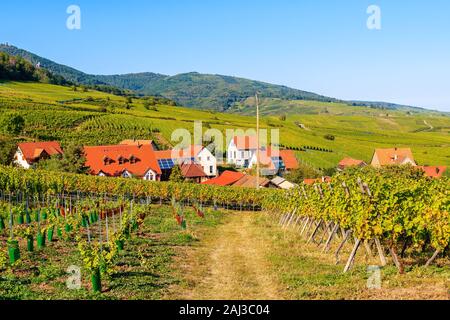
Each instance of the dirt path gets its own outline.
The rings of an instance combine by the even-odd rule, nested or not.
[[[433,131],[434,129],[434,127],[425,120],[424,119],[424,124],[430,128],[426,131]]]
[[[202,239],[196,247],[187,249],[183,255],[176,262],[181,269],[182,276],[187,281],[183,285],[174,287],[169,294],[168,299],[184,299],[237,300],[241,299],[260,300],[270,299],[274,300],[283,299],[283,293],[275,275],[270,269],[267,259],[267,248],[272,244],[257,234],[262,233],[261,227],[254,223],[257,216],[253,213],[239,213],[230,215],[223,224]]]

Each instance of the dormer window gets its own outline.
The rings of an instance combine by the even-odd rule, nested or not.
[[[124,157],[120,156],[118,159],[119,165],[123,165],[124,164],[126,159]]]
[[[134,164],[138,162],[139,160],[138,158],[133,155],[131,155],[129,159],[130,163],[130,164]]]
[[[103,161],[105,166],[112,164],[111,163],[111,159],[108,157],[104,157]]]

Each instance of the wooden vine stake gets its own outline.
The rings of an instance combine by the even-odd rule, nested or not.
[[[375,242],[379,256],[381,264],[382,267],[386,266],[387,262],[386,263],[386,258],[384,254],[384,250],[383,249],[380,241],[379,238],[375,238]]]
[[[425,267],[429,267],[440,253],[440,250],[436,250],[433,255],[427,262],[425,265]]]
[[[361,242],[361,240],[359,239],[357,239],[355,244],[349,257],[346,265],[343,272],[346,273],[350,270],[351,266],[353,263],[357,252],[360,246]]]
[[[344,245],[350,236],[351,234],[351,230],[347,230],[349,231],[346,231],[342,241],[341,242],[339,246],[335,252],[336,263],[337,265],[340,261],[339,255]]]

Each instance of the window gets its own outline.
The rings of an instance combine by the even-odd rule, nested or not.
[[[211,157],[209,155],[207,158],[207,161],[210,161],[211,159]]]
[[[210,166],[210,174],[213,174],[213,166]]]
[[[234,151],[234,158],[236,158],[236,151]]]
[[[245,157],[245,153],[243,150],[241,153],[241,158],[244,158]]]

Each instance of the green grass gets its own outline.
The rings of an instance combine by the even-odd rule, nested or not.
[[[89,278],[82,269],[82,288],[78,290],[68,290],[65,283],[68,276],[65,272],[70,265],[78,266],[82,264],[74,242],[61,241],[57,240],[42,250],[31,253],[25,252],[25,244],[21,242],[21,252],[22,258],[17,265],[4,272],[0,272],[0,299],[16,300],[33,299],[100,299],[104,300],[129,299],[162,299],[170,286],[181,281],[176,274],[173,265],[173,259],[177,256],[180,247],[188,247],[198,241],[203,232],[220,224],[224,213],[206,210],[206,219],[201,219],[188,207],[185,212],[188,228],[185,232],[179,227],[173,217],[171,208],[167,207],[152,206],[149,214],[138,232],[132,235],[132,239],[126,242],[124,252],[120,253],[115,263],[114,271],[111,276],[102,278],[103,291],[100,295],[90,290]]]
[[[222,113],[161,105],[157,105],[155,110],[146,110],[141,100],[135,98],[130,110],[125,108],[125,98],[95,91],[83,92],[73,92],[71,88],[37,83],[0,82],[0,112],[15,111],[23,114],[26,120],[26,127],[22,139],[45,140],[56,139],[64,144],[73,141],[88,145],[101,144],[113,144],[129,138],[154,139],[162,145],[171,142],[172,131],[181,128],[186,129],[193,133],[194,121],[202,121],[204,132],[209,128],[218,129],[224,134],[226,129],[244,129],[255,128],[254,108],[234,109],[234,113]],[[344,156],[349,156],[370,162],[375,148],[392,147],[411,147],[418,163],[425,165],[450,165],[450,116],[434,112],[415,112],[383,110],[350,106],[344,104],[312,101],[288,101],[265,98],[262,102],[262,129],[280,129],[280,142],[286,146],[300,147],[305,145],[331,149],[332,153],[310,151],[297,153],[301,161],[319,168],[334,167]],[[329,141],[323,137],[328,134],[335,135],[335,141]],[[278,114],[287,114],[286,121],[280,120]],[[298,123],[303,124],[307,129],[300,129]],[[89,102],[89,97],[95,101]]]
[[[267,254],[273,269],[279,275],[279,279],[287,291],[290,299],[299,300],[310,299],[319,300],[386,299],[448,299],[450,292],[450,269],[448,263],[448,258],[441,258],[435,261],[434,265],[428,268],[408,265],[406,274],[401,275],[390,260],[387,266],[381,268],[381,289],[369,289],[366,284],[370,274],[367,270],[367,265],[379,265],[377,257],[367,258],[363,249],[359,251],[353,268],[347,273],[343,274],[344,260],[336,266],[333,253],[337,246],[336,240],[329,253],[322,253],[316,244],[307,244],[294,229],[287,229],[283,230],[268,216],[261,215],[256,221],[258,225],[266,230],[263,234],[273,245],[268,246]],[[341,255],[341,261],[346,259],[352,247],[348,244]]]

